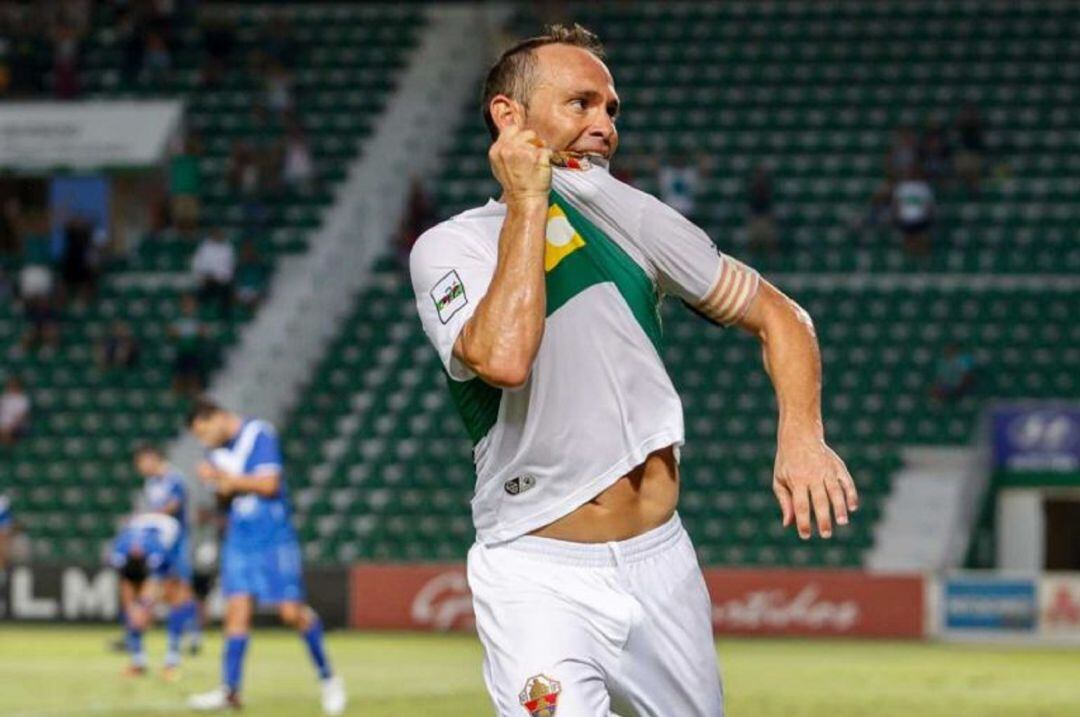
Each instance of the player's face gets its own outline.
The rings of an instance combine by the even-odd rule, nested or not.
[[[619,98],[615,91],[613,78],[604,63],[587,50],[573,46],[554,44],[536,48],[537,80],[525,114],[525,127],[534,131],[551,149],[568,150],[610,158],[616,150],[618,143],[618,133],[614,123],[619,107]]]
[[[159,474],[160,464],[160,459],[155,455],[151,453],[140,453],[135,458],[135,466],[138,473],[144,477],[151,477]]]
[[[191,427],[191,431],[198,441],[206,448],[217,448],[225,444],[229,438],[224,411],[212,415],[194,420]]]

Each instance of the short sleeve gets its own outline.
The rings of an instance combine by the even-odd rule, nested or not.
[[[261,429],[254,442],[248,461],[250,467],[249,472],[253,474],[269,469],[278,471],[282,470],[283,462],[279,441],[276,435],[267,429]]]
[[[456,381],[465,381],[474,378],[476,374],[453,355],[453,347],[464,325],[472,316],[480,300],[486,293],[496,265],[496,258],[482,247],[475,237],[442,224],[425,233],[416,243],[410,256],[410,272],[417,308],[425,334],[434,346],[448,374]]]
[[[660,287],[664,292],[677,296],[708,317],[724,325],[736,323],[746,313],[756,294],[760,281],[758,273],[741,262],[720,252],[706,233],[675,210],[652,196],[642,203],[637,240],[638,248],[653,267]]]

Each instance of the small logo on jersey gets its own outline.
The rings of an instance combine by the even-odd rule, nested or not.
[[[559,682],[541,674],[528,679],[524,689],[519,696],[519,700],[531,717],[555,717],[561,686]]]
[[[439,280],[430,293],[432,299],[435,305],[440,321],[445,324],[463,307],[469,302],[465,293],[464,285],[456,271],[452,270]]]
[[[523,475],[510,479],[504,483],[504,489],[509,495],[514,496],[527,491],[534,487],[536,483],[536,477],[529,475]]]

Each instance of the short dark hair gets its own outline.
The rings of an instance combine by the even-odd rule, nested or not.
[[[504,51],[489,71],[484,82],[482,97],[482,115],[493,140],[498,137],[498,131],[490,112],[490,102],[495,96],[503,94],[526,106],[532,92],[536,62],[534,49],[551,44],[562,44],[584,48],[600,59],[604,59],[604,48],[598,36],[576,22],[570,27],[559,24],[549,25],[544,28],[543,34],[523,40]]]
[[[119,573],[123,579],[130,582],[136,587],[141,587],[149,575],[149,571],[147,562],[144,556],[134,556],[129,554],[120,568]]]
[[[135,446],[134,453],[136,457],[143,455],[153,455],[160,458],[164,457],[164,452],[159,445],[147,442],[145,443],[140,443]]]
[[[211,398],[207,396],[200,396],[194,400],[187,413],[186,418],[186,424],[188,428],[192,427],[196,420],[208,418],[224,410],[220,405]]]

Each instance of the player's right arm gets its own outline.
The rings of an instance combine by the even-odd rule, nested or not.
[[[544,263],[546,222],[551,179],[550,151],[542,147],[534,132],[511,126],[502,132],[489,151],[489,159],[493,172],[503,189],[503,198],[507,206],[507,215],[500,234],[496,266],[486,294],[479,302],[473,315],[464,325],[454,344],[453,355],[470,370],[489,384],[506,388],[517,388],[527,381],[542,337],[546,310],[546,297]]]

